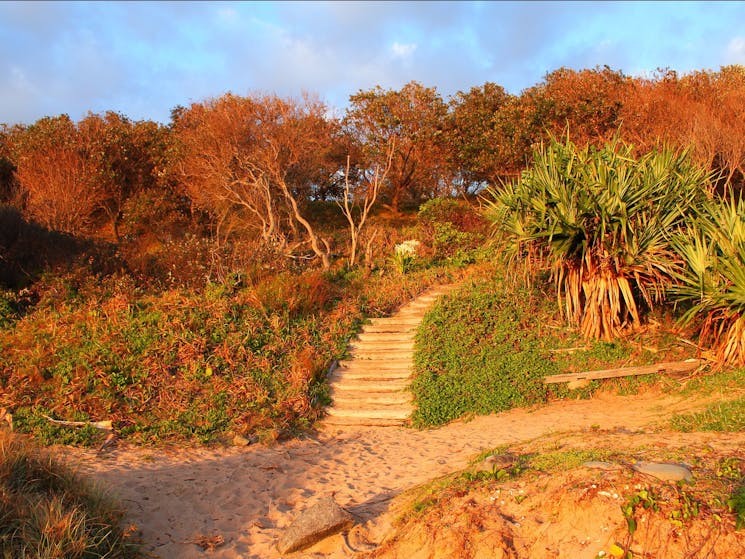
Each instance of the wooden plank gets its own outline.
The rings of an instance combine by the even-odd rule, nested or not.
[[[697,359],[689,359],[684,361],[668,362],[664,362],[652,365],[610,369],[583,372],[579,373],[569,373],[550,376],[544,379],[544,384],[557,383],[588,379],[601,379],[650,374],[661,373],[674,373],[687,372],[697,369],[703,362],[703,360]]]

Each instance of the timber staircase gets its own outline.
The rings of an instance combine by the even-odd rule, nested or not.
[[[433,288],[402,308],[394,316],[372,319],[350,343],[349,359],[343,362],[328,375],[333,403],[328,409],[323,424],[333,426],[393,426],[405,424],[413,411],[412,394],[408,389],[413,371],[414,338],[418,327],[425,314],[439,297],[451,291],[455,285],[447,285]]]

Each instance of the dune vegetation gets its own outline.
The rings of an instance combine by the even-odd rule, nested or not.
[[[705,356],[719,373],[745,363],[743,204],[745,132],[740,129],[745,91],[745,69],[730,66],[681,76],[666,71],[647,79],[633,78],[607,68],[556,71],[516,96],[490,82],[445,99],[434,89],[412,81],[399,90],[370,89],[351,96],[349,108],[337,118],[318,99],[229,94],[173,109],[169,124],[131,120],[117,113],[91,114],[77,123],[63,114],[0,129],[0,403],[16,429],[45,443],[100,444],[106,433],[95,425],[108,420],[117,436],[142,444],[161,441],[230,442],[235,436],[272,440],[311,429],[329,403],[325,373],[366,318],[387,314],[432,285],[471,277],[424,321],[418,340],[415,424],[434,425],[470,413],[486,413],[565,396],[565,388],[544,386],[540,378],[551,373],[694,356]],[[65,421],[91,423],[72,428]]]

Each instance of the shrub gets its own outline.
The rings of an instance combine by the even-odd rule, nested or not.
[[[617,138],[598,148],[590,146],[580,149],[567,138],[563,143],[553,139],[535,151],[533,166],[524,172],[518,181],[491,192],[488,215],[497,230],[505,235],[518,255],[537,254],[547,256],[564,313],[572,325],[577,325],[586,337],[609,339],[628,327],[638,327],[644,312],[662,299],[677,268],[667,235],[682,223],[688,213],[695,210],[706,197],[709,176],[691,163],[686,152],[676,153],[671,150],[654,151],[635,159],[632,146]]]
[[[435,198],[426,202],[420,206],[417,216],[417,220],[421,226],[433,226],[438,223],[449,223],[457,230],[461,232],[477,233],[484,232],[488,224],[481,213],[465,202],[449,198]]]
[[[745,202],[741,199],[730,198],[729,200],[713,200],[706,203],[696,219],[692,220],[685,232],[674,238],[674,246],[685,265],[676,275],[679,283],[672,289],[676,300],[689,305],[681,321],[686,325],[700,319],[700,337],[704,343],[710,345],[719,361],[723,363],[745,364]]]
[[[487,223],[480,213],[464,202],[448,198],[437,198],[427,202],[421,206],[417,218],[418,224],[423,232],[428,244],[431,244],[435,258],[464,262],[469,260],[469,253],[484,243]]]

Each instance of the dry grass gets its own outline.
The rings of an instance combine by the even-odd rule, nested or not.
[[[54,558],[98,558],[123,559],[140,557],[139,553],[120,525],[122,514],[103,493],[42,452],[6,432],[0,432],[0,555],[5,557],[49,559]]]

